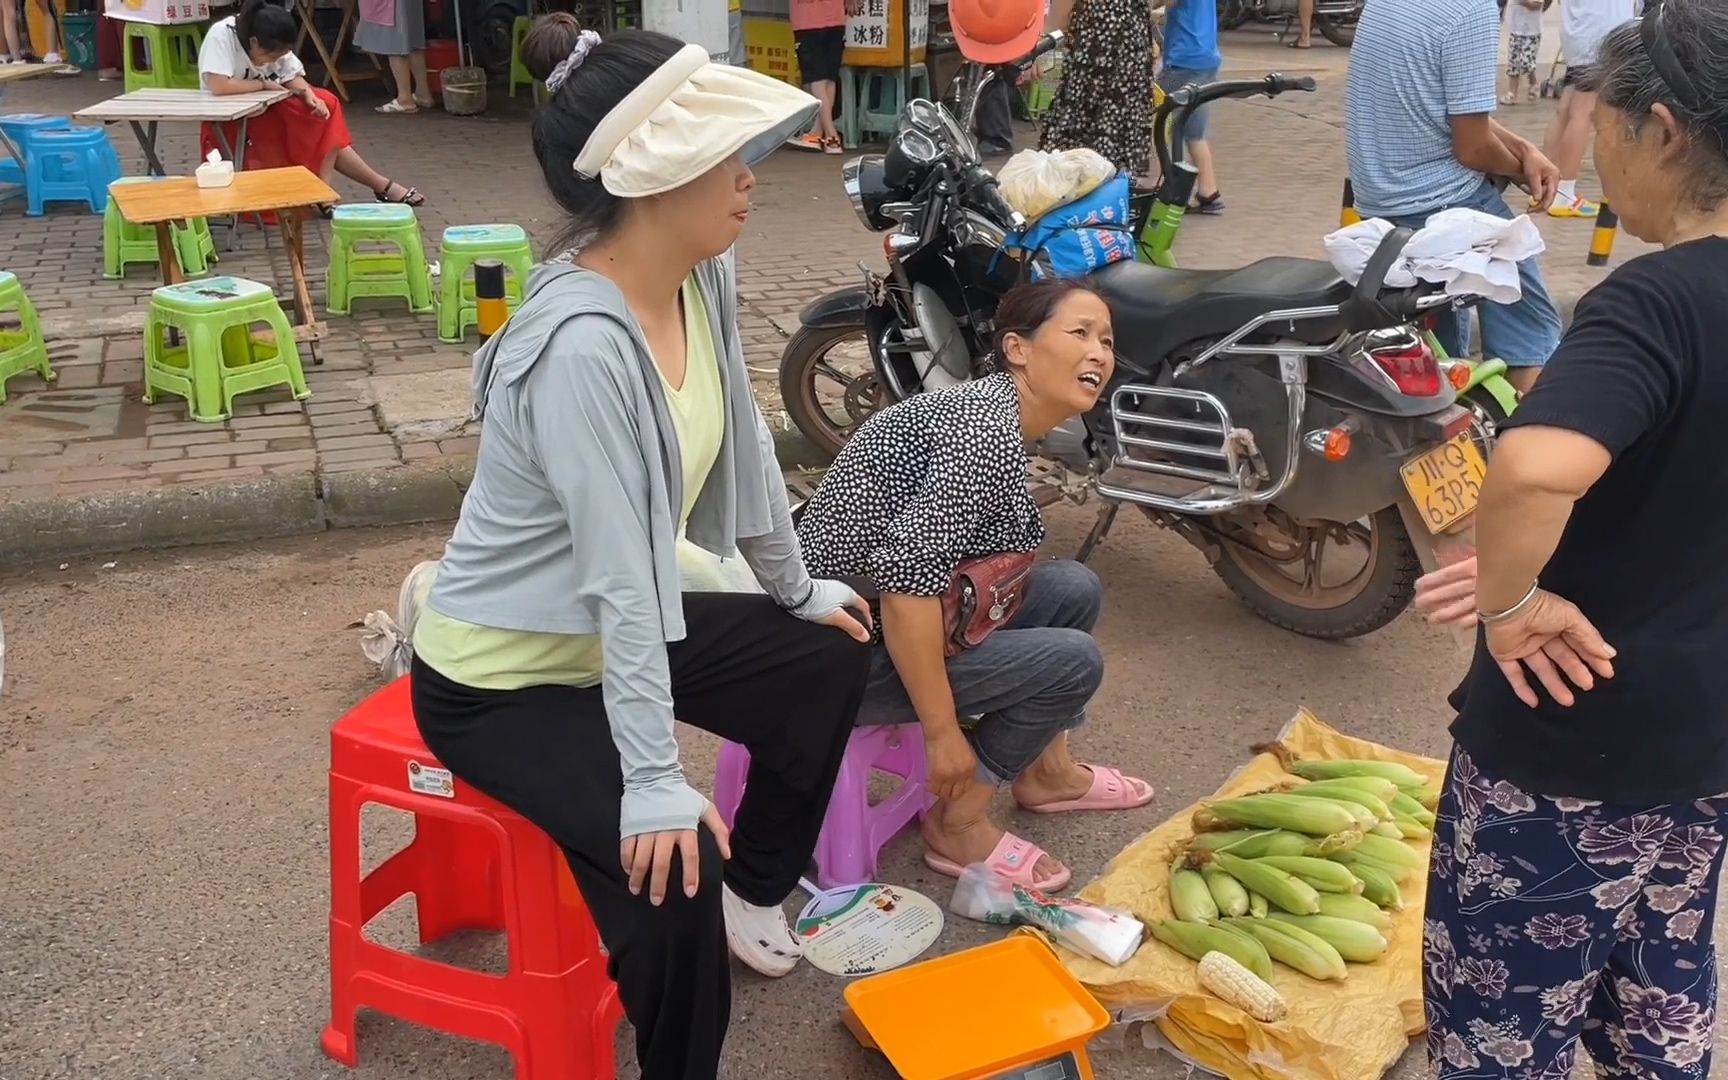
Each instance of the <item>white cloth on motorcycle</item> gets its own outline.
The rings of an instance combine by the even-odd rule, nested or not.
[[[1545,246],[1542,236],[1527,214],[1510,220],[1469,208],[1453,208],[1436,213],[1411,239],[1385,276],[1387,288],[1410,288],[1422,283],[1441,284],[1449,296],[1480,296],[1499,303],[1516,303],[1522,296],[1517,263],[1541,253]],[[1384,237],[1395,227],[1389,222],[1375,217],[1326,235],[1323,243],[1334,268],[1354,286]]]

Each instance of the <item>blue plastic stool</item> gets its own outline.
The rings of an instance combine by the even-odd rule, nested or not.
[[[32,134],[27,158],[25,184],[28,216],[43,216],[45,203],[51,201],[84,201],[95,215],[104,213],[108,199],[108,186],[122,176],[119,158],[104,130],[100,128],[74,127],[64,130],[39,131]]]
[[[27,159],[31,138],[39,131],[68,129],[71,125],[68,117],[32,113],[0,114],[0,129]],[[23,169],[9,154],[0,158],[0,183],[22,187],[24,183]]]
[[[900,116],[911,97],[933,98],[927,66],[921,64],[912,64],[910,73],[911,95],[903,84],[901,68],[865,68],[843,67],[841,72],[842,110],[842,137],[847,148],[857,148],[868,134],[891,136],[897,128]]]

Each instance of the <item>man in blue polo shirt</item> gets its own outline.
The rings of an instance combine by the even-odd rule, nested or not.
[[[1221,65],[1221,55],[1218,44],[1217,6],[1214,0],[1161,0],[1166,11],[1164,34],[1164,66],[1158,77],[1158,84],[1168,93],[1187,85],[1207,83],[1216,79]],[[1197,171],[1193,209],[1204,214],[1220,214],[1224,208],[1211,149],[1206,139],[1207,115],[1210,105],[1198,108],[1190,115],[1184,133],[1187,158]]]
[[[1500,15],[1495,0],[1375,0],[1365,6],[1349,61],[1346,113],[1348,158],[1358,212],[1419,228],[1431,215],[1447,208],[1467,207],[1507,218],[1514,216],[1491,177],[1512,178],[1531,195],[1531,210],[1544,210],[1554,201],[1559,170],[1535,145],[1494,121]],[[1562,323],[1533,258],[1520,263],[1522,299],[1511,305],[1484,303],[1478,306],[1485,356],[1501,358],[1513,369],[1510,379],[1518,389],[1528,389],[1558,344]],[[1455,312],[1435,330],[1443,346],[1454,356],[1468,355],[1468,312]]]

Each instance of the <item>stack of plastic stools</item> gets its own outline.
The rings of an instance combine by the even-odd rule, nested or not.
[[[407,676],[363,701],[331,729],[330,799],[331,907],[330,917],[332,1017],[320,1040],[325,1054],[353,1068],[358,1062],[354,1013],[364,1007],[451,1034],[501,1044],[514,1055],[518,1080],[608,1080],[615,1076],[613,1045],[622,1010],[591,918],[574,885],[563,852],[538,827],[444,771],[416,733]],[[420,941],[428,944],[460,930],[503,931],[508,937],[509,970],[502,976],[459,968],[376,943],[364,934],[366,924],[405,893],[414,893]],[[370,802],[415,816],[415,839],[365,876],[361,875],[361,809]]]
[[[506,304],[512,313],[520,305],[533,259],[531,246],[525,231],[519,226],[507,224],[449,226],[442,236],[440,283],[438,302],[438,327],[440,340],[449,343],[461,342],[467,329],[477,324],[477,308],[472,270],[474,262],[484,259],[500,260],[508,272],[506,279]]]
[[[45,203],[57,201],[80,201],[86,203],[93,213],[100,214],[106,210],[109,185],[122,176],[118,155],[103,128],[71,127],[66,129],[37,131],[31,135],[26,159],[25,182],[28,216],[42,216],[45,212]]]
[[[522,60],[521,50],[522,44],[532,27],[532,19],[526,16],[518,16],[514,21],[512,31],[511,54],[509,84],[509,94],[513,99],[516,95],[519,86],[531,86],[534,99],[538,103],[545,86],[534,78]]]
[[[51,130],[65,130],[71,126],[68,117],[29,113],[0,115],[0,129],[27,160],[30,152],[30,142],[36,132]],[[25,181],[23,167],[9,155],[0,156],[0,184],[14,185],[23,188]]]
[[[903,85],[902,68],[867,68],[843,67],[841,83],[842,99],[842,135],[848,149],[860,146],[866,134],[889,136],[897,129],[903,109],[914,97],[932,98],[931,83],[926,65],[920,63],[911,65],[910,87]]]
[[[28,371],[36,371],[45,382],[52,382],[57,377],[51,366],[36,311],[15,274],[0,270],[0,322],[9,323],[14,316],[20,325],[16,331],[0,324],[0,404],[6,400],[6,383],[12,376]]]
[[[926,789],[927,772],[922,731],[918,724],[858,727],[851,736],[825,817],[816,852],[819,884],[827,888],[875,881],[879,852],[897,834],[923,816],[935,802]],[[746,786],[751,755],[740,745],[725,741],[718,755],[713,792],[715,807],[730,828]],[[875,770],[901,778],[900,786],[878,804],[870,804],[870,783]]]
[[[198,57],[203,38],[203,30],[197,24],[161,25],[126,20],[124,24],[122,41],[125,91],[129,93],[143,89],[201,89],[198,67]]]
[[[327,310],[333,314],[348,314],[354,297],[399,297],[406,300],[411,311],[419,314],[433,310],[430,276],[417,217],[412,207],[397,203],[364,203],[338,206],[333,213],[329,267],[327,277]]]
[[[189,402],[191,419],[202,422],[221,422],[232,416],[232,403],[237,394],[278,386],[288,386],[297,401],[310,398],[294,332],[269,286],[233,277],[221,277],[157,288],[153,294],[145,326],[143,402],[152,403],[158,390],[182,396]],[[164,332],[177,329],[186,339],[180,346],[167,345]],[[252,327],[262,324],[269,329],[268,337],[255,333]]]
[[[134,264],[159,265],[160,255],[155,228],[127,222],[111,199],[104,213],[104,276],[110,279],[123,279],[127,265]],[[186,276],[202,276],[217,258],[213,237],[205,218],[195,218],[183,223],[174,223],[170,226],[179,265]],[[115,181],[110,187],[126,184],[154,182],[159,177],[126,177]]]

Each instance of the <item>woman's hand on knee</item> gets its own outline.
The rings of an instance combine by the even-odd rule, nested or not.
[[[664,900],[674,858],[680,860],[684,894],[692,898],[697,894],[701,875],[699,834],[697,828],[649,833],[624,838],[621,844],[621,865],[627,873],[630,892],[639,896],[646,881],[651,904],[659,906]],[[729,831],[712,802],[708,802],[699,821],[713,834],[722,859],[730,859]]]

